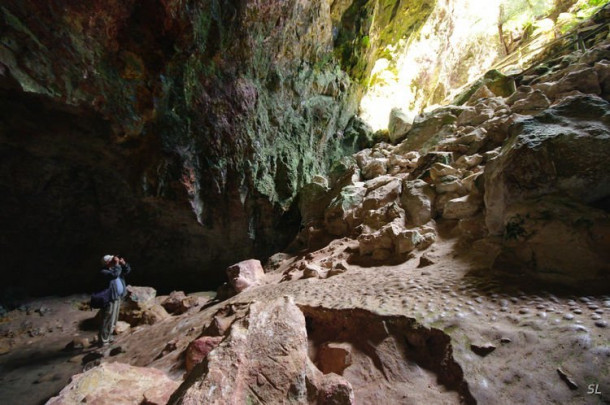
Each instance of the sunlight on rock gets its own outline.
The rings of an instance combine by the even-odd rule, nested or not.
[[[396,45],[387,47],[389,58],[379,59],[375,64],[367,84],[368,88],[360,104],[360,116],[375,130],[387,128],[390,111],[394,108],[398,108],[411,118],[440,104],[444,104],[457,94],[457,89],[475,80],[502,58],[513,51],[510,46],[520,40],[525,27],[530,27],[529,36],[538,38],[532,45],[532,49],[553,39],[554,21],[542,18],[554,7],[553,0],[523,1],[491,0],[484,2],[468,0],[459,0],[454,2],[438,2],[435,9],[420,31],[409,38],[403,38]]]

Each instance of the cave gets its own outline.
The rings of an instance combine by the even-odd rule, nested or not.
[[[11,0],[0,6],[0,250],[4,281],[0,287],[0,404],[58,404],[87,402],[107,404],[275,403],[288,402],[313,404],[396,403],[490,404],[497,403],[609,403],[610,217],[610,9],[607,0],[436,0],[284,0],[141,0],[92,2]],[[102,279],[99,273],[113,268],[107,255],[125,258],[131,268],[124,285]],[[105,288],[116,314],[110,326],[111,340],[103,333],[110,306],[93,313],[91,294]]]

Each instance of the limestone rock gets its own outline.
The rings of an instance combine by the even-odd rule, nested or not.
[[[164,308],[156,302],[156,290],[151,287],[145,287],[127,286],[127,295],[124,299],[120,314],[120,319],[128,323],[133,327],[139,325],[146,324],[150,325],[171,317]]]
[[[163,372],[154,368],[136,367],[121,363],[103,363],[83,373],[73,376],[71,381],[57,396],[50,399],[46,404],[51,405],[68,405],[83,403],[105,405],[128,404],[142,404],[161,405],[166,403],[172,393],[180,384],[172,380]]]
[[[225,341],[206,357],[206,367],[196,367],[177,391],[171,397],[169,404],[234,403],[247,403],[251,397],[262,403],[282,403],[288,398],[295,403],[308,403],[309,396],[328,395],[332,398],[345,398],[353,400],[351,385],[339,376],[324,376],[313,364],[308,356],[308,344],[304,315],[289,297],[268,302],[256,302],[250,305],[247,315],[233,324]],[[348,404],[352,402],[337,402]]]
[[[347,186],[341,189],[337,196],[334,197],[325,211],[325,227],[330,234],[337,236],[342,236],[347,234],[356,226],[357,218],[356,209],[361,205],[367,190],[362,185]]]
[[[429,184],[422,180],[417,180],[411,181],[405,180],[403,183],[403,191],[401,197],[401,203],[407,213],[407,218],[412,224],[417,226],[422,225],[428,222],[432,219],[435,196],[436,195],[433,189]]]
[[[209,353],[217,347],[225,336],[202,336],[189,344],[186,350],[185,357],[185,365],[187,373],[191,371],[195,366],[203,361],[207,357]]]
[[[553,196],[546,196],[513,204],[506,214],[503,233],[504,245],[494,264],[496,268],[511,271],[516,268],[522,269],[533,276],[543,280],[573,286],[584,286],[590,283],[607,283],[610,278],[610,217],[603,211],[592,208],[568,198]]]
[[[324,184],[325,182],[320,181],[310,183],[304,186],[299,193],[299,200],[298,204],[303,224],[315,223],[324,219],[324,210],[330,201],[329,200],[328,186]]]
[[[367,162],[362,168],[362,175],[364,179],[373,179],[379,176],[385,175],[387,172],[388,163],[388,159],[384,158],[374,158]]]
[[[413,126],[407,135],[406,139],[402,141],[398,148],[398,153],[405,153],[411,151],[422,149],[426,151],[432,147],[437,142],[445,136],[451,133],[455,128],[454,124],[457,118],[456,116],[462,109],[453,106],[438,109],[432,112],[418,116],[414,119]]]
[[[544,93],[539,90],[535,90],[530,93],[525,97],[517,101],[513,104],[511,109],[515,113],[521,114],[532,115],[544,110],[550,106],[550,102]]]
[[[130,330],[131,326],[129,323],[122,321],[117,321],[114,331],[114,334],[119,335],[127,333]]]
[[[387,183],[376,187],[367,187],[368,191],[362,202],[362,210],[375,210],[395,201],[400,196],[402,189],[402,184],[400,180],[395,178],[389,178]],[[365,183],[365,187],[370,184]]]
[[[390,141],[395,142],[401,139],[408,133],[412,126],[412,120],[401,110],[397,108],[393,108],[390,113],[388,128]]]
[[[459,126],[464,126],[471,125],[476,126],[490,119],[495,115],[493,109],[487,108],[484,105],[480,104],[474,107],[467,107],[459,116],[456,123]]]
[[[456,161],[454,165],[456,168],[469,169],[482,163],[483,159],[483,156],[479,154],[474,154],[472,155],[463,155],[459,157]]]
[[[486,223],[491,234],[502,233],[505,221],[504,212],[515,202],[551,193],[561,193],[586,203],[591,203],[604,198],[610,195],[610,173],[607,169],[607,158],[610,154],[610,131],[607,126],[602,124],[608,111],[608,102],[595,96],[574,96],[567,99],[538,116],[519,120],[513,128],[511,137],[501,151],[501,155],[487,164],[485,170],[485,193]]]
[[[168,297],[161,302],[161,304],[166,310],[168,312],[172,314],[181,314],[188,311],[192,307],[197,305],[199,301],[198,297],[192,296],[188,296],[182,291],[172,291]]]
[[[308,264],[305,268],[303,272],[303,278],[320,278],[322,273],[322,269],[318,266],[313,264]]]
[[[147,307],[151,306],[155,304],[156,290],[151,287],[143,287],[127,285],[127,294],[124,300],[128,305],[132,303],[138,306],[143,307]]]
[[[443,212],[443,217],[447,219],[460,219],[473,216],[482,207],[483,203],[481,196],[474,194],[468,194],[468,195],[450,200],[445,204]]]
[[[226,271],[230,283],[237,293],[239,293],[260,283],[265,274],[260,261],[256,259],[248,259],[250,260],[245,260],[228,267]]]
[[[576,90],[586,94],[601,94],[601,90],[598,77],[596,71],[590,67],[569,73],[559,80],[550,90],[550,97],[555,98],[559,96]]]

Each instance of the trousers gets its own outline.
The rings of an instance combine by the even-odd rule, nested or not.
[[[115,327],[118,320],[121,304],[121,298],[111,301],[108,305],[102,309],[102,322],[99,333],[99,341],[103,344],[109,343],[111,334],[113,333]]]

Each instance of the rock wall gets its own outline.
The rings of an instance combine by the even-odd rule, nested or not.
[[[1,28],[0,65],[3,104],[1,146],[5,157],[0,184],[7,193],[2,202],[3,228],[8,230],[1,247],[4,262],[25,272],[8,284],[18,284],[24,273],[39,286],[37,292],[90,288],[99,255],[118,251],[134,263],[133,281],[153,284],[163,291],[188,285],[197,288],[213,288],[223,280],[222,269],[244,257],[264,257],[284,247],[299,229],[298,210],[291,208],[298,190],[317,174],[325,173],[331,162],[370,144],[370,132],[354,118],[362,85],[353,82],[371,69],[360,50],[371,55],[394,37],[373,38],[364,48],[362,38],[349,37],[352,24],[363,25],[367,16],[376,15],[373,30],[389,29],[405,18],[415,22],[426,17],[426,6],[399,6],[404,14],[395,15],[400,2],[329,2],[324,0],[256,1],[109,0],[82,4],[63,0],[50,4],[33,1],[6,1],[0,9]],[[58,276],[68,276],[59,287],[54,282]],[[401,25],[401,35],[414,27]]]

